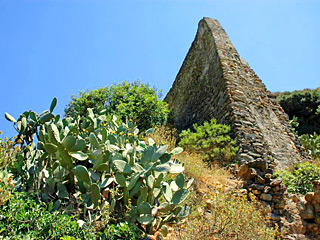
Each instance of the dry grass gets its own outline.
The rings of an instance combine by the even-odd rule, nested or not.
[[[246,195],[234,192],[224,192],[212,190],[206,193],[195,192],[188,204],[191,206],[192,214],[182,222],[175,226],[168,239],[182,240],[187,239],[248,239],[266,240],[277,239],[279,235],[277,229],[269,228],[266,216],[268,213],[252,195],[249,202]]]
[[[152,134],[148,134],[147,137],[149,137],[153,139],[156,143],[158,145],[164,144],[168,145],[168,151],[170,151],[176,147],[177,140],[178,134],[177,130],[175,128],[168,126],[164,125],[160,127],[155,127],[155,132]]]
[[[16,152],[18,151],[19,147],[18,145],[15,145],[14,141],[6,139],[8,138],[6,137],[3,139],[0,138],[0,169],[3,169],[7,167],[7,165],[8,165],[12,164],[15,159]],[[2,131],[1,130],[0,133],[0,137],[2,133]]]
[[[178,160],[184,164],[187,177],[195,179],[192,189],[192,193],[186,203],[190,208],[191,214],[171,229],[170,233],[166,239],[179,240],[199,239],[203,240],[212,239],[254,239],[269,240],[278,238],[278,230],[268,227],[269,223],[267,219],[268,212],[253,195],[249,195],[249,200],[247,194],[243,194],[236,190],[241,184],[236,178],[225,169],[215,165],[208,166],[203,160],[203,155],[199,154],[190,154],[184,151],[182,154],[173,156]],[[170,149],[174,148],[176,144],[176,131],[166,127],[161,127],[151,136],[158,144],[164,142],[168,144]]]
[[[203,155],[199,154],[191,154],[184,152],[176,157],[176,159],[183,163],[185,167],[185,172],[187,176],[194,178],[198,185],[204,185],[210,188],[218,190],[227,190],[231,188],[235,188],[240,183],[236,180],[232,178],[234,177],[226,170],[222,168],[217,165],[210,165],[210,166],[203,161]]]

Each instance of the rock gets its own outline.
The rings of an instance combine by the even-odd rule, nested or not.
[[[269,168],[271,169],[275,169],[275,165],[273,164],[268,164]]]
[[[249,167],[253,168],[257,168],[263,171],[265,171],[267,167],[267,164],[265,160],[264,162],[264,160],[260,158],[261,159],[258,159],[254,161],[249,162],[248,165]]]
[[[252,190],[252,193],[256,195],[260,195],[261,192],[258,190]]]
[[[315,203],[317,204],[314,204],[315,211],[316,213],[320,213],[320,203]]]
[[[283,209],[279,209],[281,208],[278,209],[274,209],[273,213],[278,215],[282,215],[283,213]]]
[[[257,184],[265,184],[265,179],[258,175],[257,174],[255,181]]]
[[[285,207],[284,218],[282,218],[281,224],[283,225],[281,228],[281,233],[285,234],[286,236],[289,234],[305,234],[306,230],[305,226],[298,210],[296,204],[293,200],[289,199],[285,199],[284,201]]]
[[[320,203],[320,192],[314,192],[313,201],[314,204],[319,203]]]
[[[312,204],[305,204],[304,209],[301,211],[300,212],[301,218],[306,220],[313,219],[315,218],[315,214],[314,207]]]
[[[272,195],[267,193],[263,193],[260,195],[260,199],[266,201],[271,201],[272,199]]]
[[[256,158],[260,158],[261,156],[261,154],[259,154],[252,152],[249,151],[248,154],[253,157]],[[253,134],[249,134],[248,136],[252,138],[253,139],[259,138],[256,136],[258,135]]]
[[[282,195],[283,194],[278,193],[274,193],[273,196],[274,199],[281,199]]]
[[[307,194],[306,192],[305,199],[306,201],[310,203],[312,203],[313,198],[314,196],[314,192],[308,192]]]
[[[207,200],[206,203],[206,207],[208,210],[212,210],[214,207],[214,205],[212,201],[211,200]]]
[[[311,183],[313,184],[313,187],[316,193],[318,190],[320,193],[320,180],[315,180]]]
[[[319,230],[319,226],[317,224],[313,223],[308,223],[307,225],[307,229],[311,232],[317,232]]]
[[[274,186],[276,187],[272,187],[271,193],[278,193],[280,191],[280,187],[278,186]]]
[[[247,189],[241,189],[239,190],[240,194],[247,194],[248,193]]]
[[[240,159],[246,161],[244,162],[249,162],[254,161],[254,158],[251,156],[247,154],[241,153],[239,157]]]
[[[272,178],[272,174],[268,173],[266,174],[265,175],[266,180],[267,179],[271,179]]]
[[[265,186],[263,185],[255,184],[251,184],[251,186],[250,184],[248,188],[250,189],[262,191],[263,190]]]
[[[277,209],[284,209],[285,207],[285,201],[282,201],[274,205],[274,208]]]
[[[273,169],[269,168],[268,167],[265,171],[265,173],[273,174],[274,173]]]
[[[268,193],[271,189],[271,187],[269,186],[265,186],[264,191],[264,193]]]
[[[320,225],[320,215],[316,214],[315,221],[316,223]]]
[[[249,168],[247,164],[243,164],[239,170],[238,175],[238,177],[243,179],[245,180],[249,180],[254,179],[257,175],[256,171],[254,170],[256,169],[250,168]]]
[[[283,184],[278,185],[280,186],[280,190],[281,192],[285,192],[286,190],[286,186]]]
[[[282,178],[277,178],[279,179],[275,179],[271,181],[270,186],[273,187],[280,185],[282,182],[283,181]]]

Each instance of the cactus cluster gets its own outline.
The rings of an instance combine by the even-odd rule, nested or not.
[[[54,99],[49,110],[39,115],[32,111],[25,112],[16,120],[6,112],[6,118],[13,122],[18,134],[15,142],[21,145],[21,149],[10,171],[15,174],[26,191],[35,193],[45,201],[54,203],[55,210],[61,207],[74,208],[74,199],[80,200],[80,204],[87,213],[99,209],[106,209],[113,218],[123,218],[136,224],[149,233],[159,229],[166,232],[165,223],[176,220],[184,214],[181,204],[187,197],[193,180],[186,181],[183,174],[184,168],[178,161],[170,159],[172,155],[182,153],[182,148],[178,147],[168,153],[166,145],[157,146],[153,139],[149,138],[147,142],[141,140],[138,128],[130,121],[118,125],[116,117],[108,121],[104,111],[100,111],[97,115],[92,109],[87,108],[88,115],[74,119],[69,117],[63,119],[58,115],[53,115],[53,110],[58,100]],[[155,129],[149,129],[145,133],[152,133]]]

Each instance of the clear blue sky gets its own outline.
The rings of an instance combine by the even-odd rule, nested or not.
[[[32,109],[39,113],[48,108],[53,97],[58,97],[58,105],[55,112],[62,113],[72,94],[76,94],[80,91],[122,82],[123,80],[132,81],[139,79],[144,82],[163,90],[164,95],[168,92],[195,36],[198,22],[205,16],[218,19],[229,35],[232,42],[240,54],[250,65],[271,91],[281,91],[320,87],[320,1],[304,0],[270,0],[266,1],[256,0],[205,0],[137,0],[133,1],[111,0],[0,0],[0,78],[1,82],[0,105],[0,130],[4,131],[3,136],[13,136],[15,133],[10,123],[5,120],[4,113],[8,112],[16,118],[24,111]]]

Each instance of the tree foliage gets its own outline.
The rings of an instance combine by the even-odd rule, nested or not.
[[[77,115],[84,116],[87,114],[87,108],[93,108],[95,113],[99,112],[101,109],[105,108],[109,116],[115,115],[124,121],[125,121],[127,117],[133,120],[141,130],[145,130],[155,125],[159,125],[166,122],[169,111],[165,102],[160,99],[161,95],[161,91],[156,90],[155,88],[151,88],[148,84],[142,84],[138,81],[131,83],[125,81],[125,82],[89,91],[81,91],[78,97],[73,95],[71,100],[65,109],[65,116],[76,117]]]
[[[313,90],[307,89],[299,91],[276,93],[277,100],[286,113],[288,114],[290,119],[296,117],[299,124],[296,128],[299,135],[306,134],[320,133],[320,119],[319,115],[320,111],[320,88],[318,88]]]

